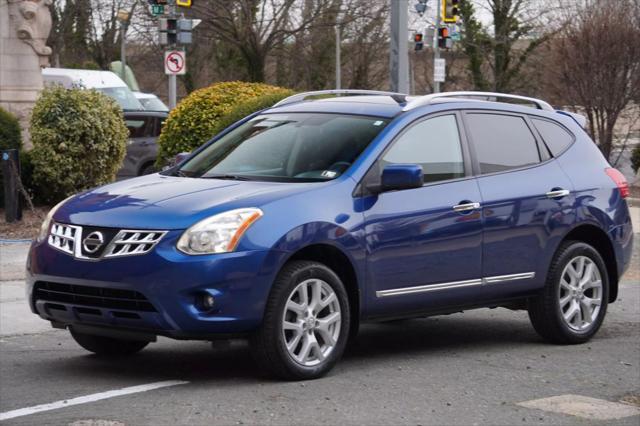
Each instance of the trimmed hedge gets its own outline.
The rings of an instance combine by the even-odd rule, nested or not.
[[[22,149],[21,131],[18,119],[12,114],[0,107],[0,151],[11,149],[16,149],[20,151],[21,158],[23,154]],[[4,207],[4,186],[2,174],[0,171],[0,207]]]
[[[95,90],[67,89],[60,86],[55,86],[42,91],[33,109],[30,127],[33,149],[30,153],[33,165],[33,180],[37,192],[45,202],[54,203],[72,194],[113,181],[125,155],[128,133],[120,106],[109,97]]]
[[[156,164],[160,169],[169,162],[178,153],[191,151],[203,144],[228,125],[220,124],[225,116],[248,101],[259,97],[268,96],[269,100],[264,102],[276,102],[294,92],[283,88],[260,83],[236,82],[217,83],[208,87],[194,91],[184,99],[180,103],[170,114],[163,126],[162,132],[158,140],[159,150]]]

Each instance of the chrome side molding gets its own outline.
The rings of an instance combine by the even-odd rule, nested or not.
[[[460,288],[478,286],[488,285],[518,280],[531,279],[535,277],[535,272],[527,272],[525,273],[511,274],[505,275],[486,277],[480,279],[476,279],[425,285],[386,290],[376,291],[376,297],[380,298],[383,297],[395,296],[453,289]]]

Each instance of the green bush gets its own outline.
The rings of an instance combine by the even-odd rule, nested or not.
[[[637,175],[639,168],[640,170],[640,144],[639,144],[633,149],[631,157],[631,164],[632,168]]]
[[[222,82],[193,92],[180,102],[178,106],[172,110],[163,127],[162,132],[158,141],[159,147],[157,166],[162,167],[166,164],[178,153],[191,151],[210,139],[222,128],[219,122],[236,107],[251,99],[269,95],[284,97],[292,94],[291,90],[259,83],[231,82]]]
[[[0,151],[11,149],[16,149],[21,151],[22,146],[20,126],[18,120],[15,116],[4,109],[0,108]],[[0,207],[4,207],[4,187],[2,174],[0,171]]]
[[[34,107],[30,125],[31,138],[33,145],[31,160],[33,164],[33,180],[37,194],[41,194],[43,201],[53,203],[77,192],[113,181],[117,171],[121,166],[125,154],[128,132],[123,118],[122,111],[115,101],[103,94],[93,90],[67,89],[57,86],[42,91]]]

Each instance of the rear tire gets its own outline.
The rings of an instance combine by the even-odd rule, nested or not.
[[[609,279],[604,261],[598,252],[591,246],[583,242],[567,241],[560,246],[552,261],[545,286],[538,296],[529,301],[528,313],[534,329],[547,341],[558,344],[577,344],[586,342],[594,336],[602,324],[606,313],[609,294]]]
[[[330,371],[342,355],[349,337],[350,325],[350,313],[347,293],[339,277],[330,269],[321,263],[309,261],[292,261],[285,265],[274,282],[265,310],[263,321],[260,327],[251,339],[252,352],[258,364],[278,378],[289,380],[306,380],[318,378]]]
[[[71,327],[70,332],[72,337],[81,347],[100,356],[111,357],[120,357],[134,354],[145,348],[150,343],[146,341],[127,340],[87,334],[75,332]]]

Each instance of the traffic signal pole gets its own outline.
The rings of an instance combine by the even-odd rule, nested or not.
[[[168,76],[168,91],[169,105],[169,109],[172,110],[176,107],[177,99],[177,76],[174,74]],[[175,0],[168,0],[169,14],[169,18],[173,19],[177,19]]]
[[[409,93],[409,66],[408,43],[408,0],[391,0],[391,25],[390,66],[391,90],[395,92],[404,93]]]
[[[435,76],[435,70],[437,59],[441,58],[440,57],[440,50],[438,44],[438,30],[441,24],[441,13],[442,3],[441,5],[442,0],[437,0],[436,17],[436,29],[434,32],[434,38],[433,42],[434,52],[434,59],[433,63],[434,73]],[[440,81],[435,81],[434,77],[433,93],[440,93]]]

